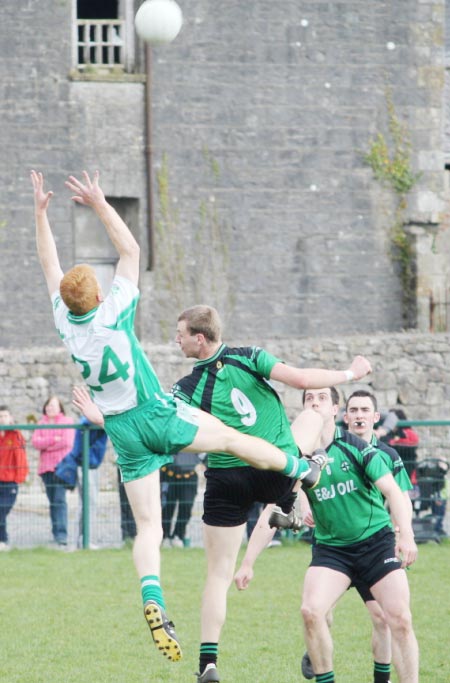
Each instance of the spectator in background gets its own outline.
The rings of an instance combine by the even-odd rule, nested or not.
[[[51,396],[45,403],[43,407],[43,414],[38,423],[42,425],[55,425],[55,428],[39,429],[35,430],[32,437],[32,444],[39,452],[38,474],[41,476],[49,503],[52,533],[55,543],[59,546],[67,546],[67,512],[66,489],[61,480],[56,477],[55,470],[58,464],[71,449],[73,445],[75,434],[74,430],[61,427],[57,425],[73,424],[73,419],[65,415],[65,409],[58,396]]]
[[[60,479],[66,487],[72,490],[77,487],[79,495],[79,510],[76,536],[78,549],[83,546],[83,473],[82,475],[84,430],[78,428],[72,450],[57,464],[55,471],[56,477]],[[99,467],[103,461],[106,450],[107,440],[107,434],[103,429],[96,427],[89,430],[89,449],[88,453],[89,463],[88,479],[89,507],[89,548],[95,548],[97,539],[94,538],[97,525],[96,518],[99,490]],[[82,416],[79,424],[86,425],[93,425],[86,417]]]
[[[18,492],[18,485],[25,481],[29,471],[25,447],[25,441],[21,433],[17,430],[2,430],[2,425],[13,425],[13,420],[7,405],[0,405],[0,551],[9,550],[6,519],[15,503]]]
[[[415,468],[417,459],[417,449],[419,442],[419,434],[411,427],[399,426],[396,424],[394,428],[385,435],[382,439],[396,450],[402,459],[408,474],[411,478],[412,473]],[[407,421],[407,417],[403,409],[394,409],[393,411],[397,417],[397,421]]]
[[[379,440],[384,440],[384,436],[385,437],[396,428],[399,418],[394,410],[380,410],[379,413],[380,417],[378,421],[375,426],[374,433],[375,437]]]
[[[417,497],[414,501],[414,508],[419,517],[420,511],[425,511],[431,508],[433,530],[438,537],[432,536],[433,540],[440,540],[440,537],[445,537],[444,521],[446,512],[449,482],[447,477],[450,467],[446,459],[441,457],[421,459],[417,464],[417,466],[413,473],[413,478],[416,485],[417,493]]]
[[[431,511],[435,518],[434,531],[440,536],[444,538],[447,536],[444,526],[444,522],[446,513],[448,496],[450,487],[448,479],[446,477],[449,467],[448,463],[444,460],[440,460],[438,465],[442,471],[442,486],[431,501]]]
[[[186,528],[190,520],[195,499],[197,493],[198,479],[196,468],[201,461],[197,453],[185,453],[175,454],[173,464],[167,464],[161,468],[161,482],[167,484],[162,511],[163,546],[182,547],[187,546]],[[175,510],[176,514],[174,519]]]

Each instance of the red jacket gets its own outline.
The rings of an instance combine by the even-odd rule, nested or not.
[[[28,474],[29,470],[25,447],[25,441],[21,433],[16,430],[5,430],[0,432],[0,482],[14,482],[19,484],[24,482]]]
[[[395,448],[396,445],[413,446],[417,446],[419,443],[419,436],[417,432],[413,429],[409,427],[402,427],[399,432],[403,432],[403,436],[394,436],[394,438],[390,439],[388,444]]]

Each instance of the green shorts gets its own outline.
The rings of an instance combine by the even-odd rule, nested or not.
[[[157,401],[150,401],[126,412],[114,415],[105,416],[105,429],[118,456],[117,462],[124,482],[132,481],[143,477],[173,461],[173,455],[184,449],[192,443],[198,430],[198,409],[189,406],[175,399]]]

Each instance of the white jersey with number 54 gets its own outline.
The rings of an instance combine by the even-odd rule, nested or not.
[[[52,300],[55,325],[64,343],[70,352],[91,392],[92,398],[104,415],[121,413],[150,400],[159,401],[171,400],[169,396],[163,392],[158,379],[134,332],[134,323],[136,308],[139,298],[139,289],[129,280],[120,276],[115,276],[109,294],[98,307],[81,316],[72,314],[62,300],[59,291],[52,295]]]

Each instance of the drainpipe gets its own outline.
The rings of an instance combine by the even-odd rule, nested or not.
[[[153,270],[154,266],[154,217],[153,194],[152,144],[152,100],[151,96],[152,84],[152,58],[150,45],[145,44],[145,66],[146,70],[145,93],[145,145],[146,167],[147,191],[147,205],[148,209],[147,230],[148,255],[147,270]]]

